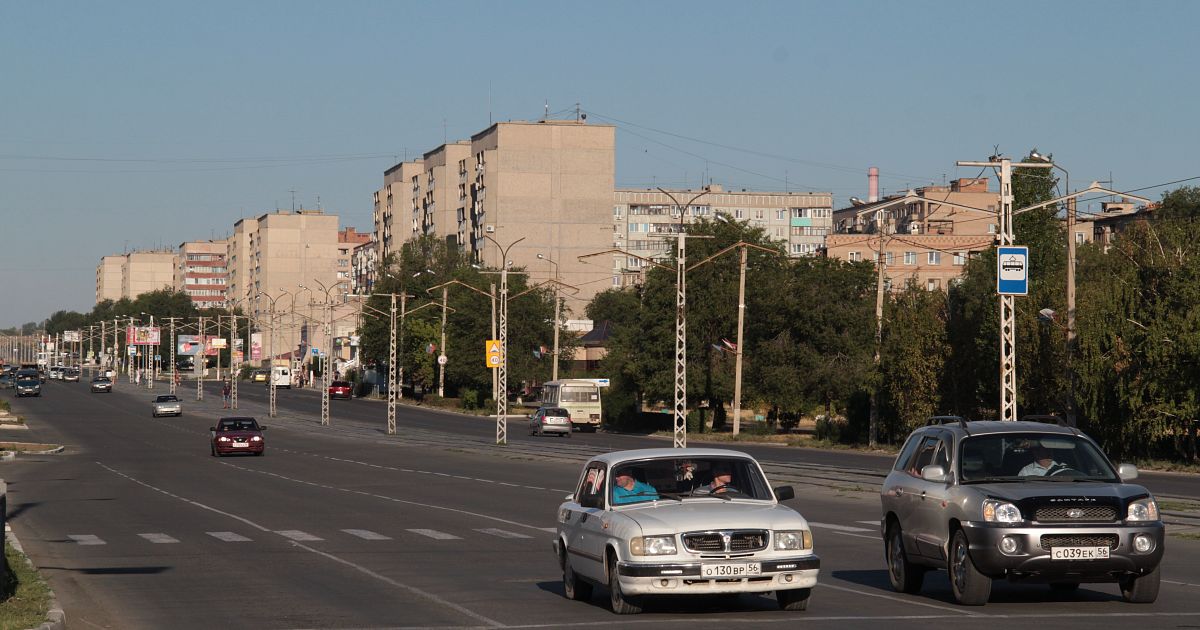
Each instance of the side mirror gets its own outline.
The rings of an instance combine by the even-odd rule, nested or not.
[[[1132,464],[1120,464],[1118,467],[1118,475],[1122,481],[1132,481],[1138,477],[1138,470],[1136,466]]]
[[[929,465],[922,468],[921,475],[922,479],[932,482],[945,482],[947,478],[945,470],[941,465]]]
[[[574,495],[573,493],[565,496],[564,499],[566,501],[574,501]]]
[[[216,428],[214,427],[209,427],[208,431],[209,430],[211,432],[215,432],[216,430]]]
[[[260,431],[264,431],[267,430],[268,427],[260,425],[259,428]]]
[[[777,501],[783,501],[790,500],[795,498],[795,492],[793,486],[782,486],[774,488]]]

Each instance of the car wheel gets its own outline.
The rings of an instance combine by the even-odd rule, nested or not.
[[[790,611],[803,611],[807,609],[811,594],[811,588],[804,588],[800,589],[782,590],[776,592],[776,598],[780,609]]]
[[[979,572],[970,556],[969,549],[969,543],[965,533],[960,529],[955,532],[952,542],[948,570],[953,594],[958,604],[976,606],[986,604],[989,598],[992,584],[991,578]]]
[[[1120,579],[1120,585],[1122,596],[1126,602],[1135,603],[1153,603],[1157,597],[1160,585],[1160,567],[1156,567],[1153,571],[1142,576],[1131,576]]]
[[[922,586],[925,572],[925,568],[914,564],[909,561],[903,546],[902,531],[899,525],[895,524],[888,528],[888,534],[885,545],[886,558],[888,568],[889,580],[894,590],[905,593],[912,594],[918,593]]]
[[[564,594],[566,598],[576,601],[586,601],[591,598],[593,591],[593,586],[579,578],[573,569],[568,558],[563,557],[563,578]]]
[[[609,552],[608,557],[609,589],[610,591],[610,603],[612,611],[617,614],[639,614],[642,610],[642,606],[623,594],[620,584],[615,553]]]

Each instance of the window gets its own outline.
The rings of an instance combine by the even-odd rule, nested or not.
[[[758,219],[764,219],[764,210],[762,209],[756,209],[755,212],[755,218]]]
[[[957,266],[965,265],[966,256],[966,252],[955,252],[953,259],[953,264]]]
[[[622,206],[616,205],[618,206],[614,206],[613,213],[614,218],[622,218],[623,214]]]
[[[997,233],[997,224],[988,224],[988,229],[987,233],[989,234],[993,234],[993,235]]]
[[[937,279],[931,279],[933,278],[927,280],[927,284],[926,289],[930,291],[934,291],[939,289],[940,285],[940,281]]]
[[[787,210],[783,209],[776,210],[776,216],[777,220],[787,220]]]
[[[848,255],[849,260],[852,262],[861,262],[862,258],[861,252],[855,251],[851,251]]]
[[[612,286],[617,287],[621,286],[621,280],[619,275],[614,275],[612,281],[613,279]]]
[[[744,219],[744,210],[739,208],[735,210],[735,219]]]
[[[906,251],[904,254],[904,265],[916,265],[916,252],[912,251]]]
[[[927,265],[940,265],[940,252],[932,251],[927,253]]]
[[[1077,245],[1085,242],[1085,232],[1076,232],[1075,237],[1075,241]]]
[[[594,506],[603,506],[603,501],[605,473],[606,473],[605,466],[598,464],[588,468],[581,480],[580,485],[576,493],[576,502],[581,504],[590,503]]]
[[[891,266],[895,264],[894,257],[895,259],[894,252],[886,252],[885,257],[885,263],[887,266]]]

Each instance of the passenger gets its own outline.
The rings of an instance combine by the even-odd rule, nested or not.
[[[614,472],[614,482],[612,504],[617,505],[659,499],[657,491],[653,486],[635,479],[631,470],[625,469]]]
[[[1065,465],[1057,463],[1054,461],[1050,450],[1043,446],[1036,446],[1032,449],[1034,456],[1034,461],[1022,468],[1017,475],[1022,476],[1046,476],[1052,474],[1065,467]]]

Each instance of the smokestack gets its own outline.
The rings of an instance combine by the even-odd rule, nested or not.
[[[868,203],[873,203],[879,201],[879,190],[878,183],[879,171],[877,167],[870,167],[868,171],[868,178],[869,182],[868,193]]]

